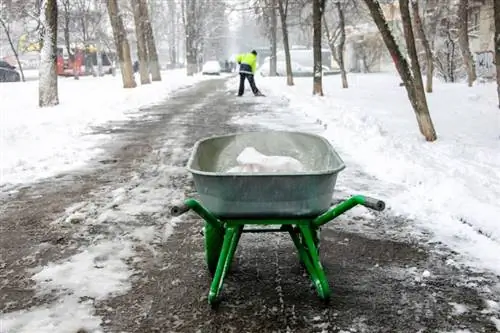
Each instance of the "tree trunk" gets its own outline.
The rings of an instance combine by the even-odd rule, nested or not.
[[[322,19],[325,1],[326,0],[313,0],[312,4],[313,8],[313,68],[314,66],[313,73],[314,71],[313,80],[313,95],[323,96],[322,81],[322,42]]]
[[[193,76],[197,72],[197,68],[198,54],[196,44],[196,32],[195,28],[196,24],[196,10],[195,12],[196,5],[195,0],[183,0],[182,14],[185,31],[186,69],[188,76]]]
[[[168,36],[169,50],[169,55],[170,61],[172,65],[177,65],[177,36],[176,31],[177,33],[176,10],[176,1],[167,1],[167,6],[169,13],[169,28],[170,32]]]
[[[73,68],[73,74],[75,79],[78,79],[78,74],[75,62],[75,54],[72,52],[70,44],[71,44],[70,35],[70,10],[71,12],[70,4],[69,0],[65,0],[62,4],[63,5],[64,13],[64,25],[63,30],[65,45],[71,64]]]
[[[464,63],[466,67],[468,80],[468,86],[471,87],[476,79],[476,74],[474,60],[470,51],[469,39],[468,32],[468,0],[459,0],[458,11],[457,15],[458,17],[458,42],[461,52]]]
[[[420,15],[419,6],[418,1],[411,1],[412,12],[414,21],[415,28],[418,38],[422,44],[425,52],[426,64],[426,92],[432,93],[433,89],[433,82],[434,62],[434,58],[432,50],[428,39],[425,33],[422,21]]]
[[[340,68],[340,60],[338,56],[337,48],[335,45],[336,41],[338,38],[339,33],[336,31],[332,34],[329,27],[325,17],[323,14],[323,24],[326,38],[332,55],[335,61],[339,66]]]
[[[103,31],[102,27],[104,19],[100,19],[97,23],[96,32],[97,36],[96,45],[96,59],[97,71],[94,70],[94,64],[92,64],[92,72],[99,77],[103,76],[104,75],[103,71],[102,54],[102,44]],[[99,1],[96,1],[96,10],[101,11],[102,11],[102,5],[103,3]],[[117,69],[113,68],[112,69],[112,74],[114,77],[116,70]]]
[[[278,0],[278,7],[281,23],[283,39],[283,43],[285,56],[286,67],[287,83],[288,86],[292,86],[294,85],[292,68],[291,61],[288,30],[287,21],[288,4],[288,0]]]
[[[21,76],[21,80],[25,83],[25,79],[23,70],[22,65],[19,58],[19,55],[15,46],[14,45],[11,34],[6,22],[0,17],[0,24],[2,25],[4,32],[6,36],[11,49],[15,57]]]
[[[436,133],[430,115],[424,89],[420,66],[417,53],[411,20],[409,5],[409,0],[399,0],[401,17],[403,24],[404,37],[406,42],[408,55],[411,62],[411,67],[413,76],[415,96],[416,98],[415,103],[417,107],[417,121],[422,134],[423,134],[427,141],[432,141],[436,140]]]
[[[495,33],[495,37],[494,41],[495,53],[496,75],[497,85],[497,91],[499,103],[499,109],[500,107],[500,3],[497,1],[493,1],[494,5],[494,13]]]
[[[141,84],[151,84],[149,73],[148,62],[149,61],[148,52],[146,41],[145,31],[144,23],[147,18],[145,18],[141,7],[139,1],[135,0],[131,0],[131,6],[133,10],[135,27],[135,31],[137,43],[137,49],[139,65],[139,71]]]
[[[378,1],[374,0],[364,0],[369,10],[372,17],[380,32],[388,50],[390,53],[399,74],[403,82],[411,104],[416,116],[418,125],[421,132],[423,134],[427,141],[433,141],[437,139],[430,116],[427,109],[427,115],[423,109],[422,111],[418,102],[418,97],[416,93],[415,84],[409,65],[399,48],[394,37],[391,32],[386,22]],[[405,4],[401,7],[401,2],[406,2],[406,10],[405,17],[409,16],[408,0],[400,0],[401,13]]]
[[[142,22],[143,23],[145,38],[146,36],[147,50],[149,59],[148,68],[151,73],[151,77],[152,81],[161,81],[161,70],[159,62],[158,57],[155,40],[154,38],[154,34],[150,20],[149,10],[148,9],[147,0],[133,0],[138,1],[141,8],[141,13],[144,18]]]
[[[345,68],[344,58],[345,42],[346,38],[345,23],[345,19],[343,9],[339,0],[335,4],[339,17],[339,21],[340,35],[339,44],[337,50],[337,56],[341,73],[342,85],[343,88],[348,88],[347,74]]]
[[[40,34],[42,46],[40,54],[39,83],[39,106],[42,107],[53,106],[59,104],[58,93],[58,81],[56,64],[57,58],[57,27],[58,13],[57,0],[43,0],[40,9],[40,16],[41,30]]]
[[[126,33],[121,15],[120,16],[117,0],[107,0],[107,7],[113,32],[117,52],[117,56],[121,71],[122,79],[124,88],[135,88],[137,85],[134,78],[133,69],[131,60],[130,49]]]
[[[271,0],[270,9],[271,24],[270,31],[271,52],[270,63],[270,71],[269,76],[273,77],[277,75],[277,25],[276,4],[276,0]]]

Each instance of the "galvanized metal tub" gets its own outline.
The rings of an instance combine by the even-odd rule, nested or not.
[[[196,142],[187,165],[188,171],[192,173],[195,186],[202,204],[216,216],[227,219],[256,218],[290,218],[318,216],[330,207],[338,173],[345,168],[344,163],[329,142],[321,136],[302,132],[278,131],[266,131],[262,132],[246,132],[206,138]],[[273,155],[290,156],[300,161],[306,168],[306,172],[288,173],[227,173],[226,171],[237,164],[236,159],[245,147],[253,147],[265,155]]]

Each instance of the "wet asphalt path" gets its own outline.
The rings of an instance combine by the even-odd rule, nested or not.
[[[490,279],[447,264],[448,255],[439,255],[414,243],[398,242],[335,228],[326,228],[322,234],[322,258],[332,290],[333,297],[329,304],[322,303],[317,297],[309,279],[299,263],[291,240],[284,234],[243,234],[232,269],[225,282],[221,303],[217,311],[211,310],[206,301],[210,280],[204,261],[203,237],[200,233],[202,221],[193,214],[186,214],[174,227],[172,235],[163,243],[157,247],[155,256],[138,264],[133,289],[128,294],[103,302],[99,311],[106,319],[106,329],[111,332],[384,332],[443,332],[466,328],[476,332],[496,332],[483,300],[490,292],[478,293],[478,289],[496,288]],[[155,109],[159,113],[174,108],[177,114],[165,121],[165,141],[175,142],[175,150],[183,153],[165,157],[164,161],[175,166],[184,166],[194,142],[202,137],[258,128],[257,124],[241,126],[230,125],[231,116],[257,112],[275,112],[254,104],[255,99],[249,96],[240,99],[225,91],[223,81],[204,82]],[[169,186],[187,195],[195,192],[191,181],[186,172],[183,176],[171,178]],[[397,225],[395,218],[385,213],[376,215],[375,222],[381,225],[386,221]],[[456,304],[467,304],[467,311],[462,313]],[[373,223],[354,218],[352,223]],[[283,108],[287,101],[277,101]]]
[[[65,208],[81,201],[95,207],[95,215],[106,211],[108,192],[122,187],[130,197],[147,191],[147,187],[167,188],[163,211],[142,212],[133,223],[154,228],[160,236],[153,243],[136,247],[136,260],[127,262],[135,271],[131,279],[132,288],[125,294],[94,303],[105,332],[198,332],[202,333],[243,332],[406,332],[453,332],[462,328],[474,332],[497,332],[491,318],[494,314],[486,305],[485,300],[500,301],[499,277],[483,275],[449,264],[455,255],[445,250],[435,251],[397,228],[408,222],[392,217],[390,211],[372,214],[370,219],[346,216],[323,230],[321,243],[322,259],[332,291],[331,303],[325,304],[318,299],[307,275],[299,263],[291,240],[284,234],[243,234],[235,260],[222,292],[222,302],[217,311],[210,309],[207,300],[210,278],[204,262],[203,238],[200,232],[203,222],[191,213],[177,219],[168,217],[168,205],[173,198],[191,195],[195,189],[187,172],[183,170],[195,141],[204,137],[251,129],[265,128],[264,124],[235,125],[231,117],[263,113],[286,129],[316,131],[319,125],[283,117],[288,101],[277,98],[256,99],[250,96],[239,98],[225,88],[225,79],[214,79],[178,92],[162,104],[143,110],[143,117],[127,122],[114,123],[95,129],[96,133],[112,133],[116,138],[104,146],[108,153],[93,161],[93,169],[77,171],[17,189],[16,193],[0,199],[2,206],[0,241],[0,310],[8,312],[52,302],[50,298],[37,298],[27,269],[69,256],[95,237],[119,237],[130,231],[122,228],[126,221],[117,220],[94,226],[79,236],[83,228],[78,224],[68,227],[53,223],[54,219],[64,220]],[[357,173],[360,186],[369,175]]]

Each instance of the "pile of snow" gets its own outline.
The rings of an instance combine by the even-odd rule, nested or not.
[[[2,84],[0,91],[0,99],[2,103],[0,110],[0,185],[24,183],[51,176],[81,166],[101,151],[96,146],[105,135],[84,135],[91,132],[93,126],[104,124],[109,121],[125,120],[141,115],[139,108],[159,103],[166,99],[172,91],[189,86],[204,78],[201,76],[187,77],[183,69],[162,72],[163,81],[130,89],[122,89],[121,77],[104,76],[99,78],[91,77],[81,77],[79,81],[72,78],[59,78],[59,91],[60,105],[42,109],[38,107],[38,81],[31,81],[23,83]]]
[[[399,86],[400,78],[392,73],[349,75],[349,89],[341,89],[340,77],[325,77],[323,83],[325,97],[311,96],[312,79],[295,79],[295,86],[287,87],[284,78],[258,78],[259,88],[271,98],[275,96],[286,97],[290,102],[289,117],[311,116],[324,126],[323,135],[331,141],[345,161],[348,168],[355,168],[369,175],[371,180],[364,187],[370,189],[367,194],[384,198],[393,212],[415,220],[415,231],[431,232],[435,240],[440,241],[469,259],[470,264],[489,269],[500,275],[500,230],[499,226],[500,206],[500,115],[497,106],[495,86],[491,84],[479,84],[469,89],[465,84],[448,84],[436,82],[434,92],[428,95],[429,106],[439,139],[433,143],[425,142],[420,133],[404,87]]]
[[[227,170],[228,173],[251,172],[303,172],[305,169],[301,162],[294,158],[287,156],[279,156],[265,155],[256,150],[254,147],[247,147],[238,155],[237,160],[238,165]]]

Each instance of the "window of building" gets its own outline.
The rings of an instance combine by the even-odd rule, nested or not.
[[[480,18],[480,11],[479,7],[474,7],[473,9],[472,7],[469,13],[469,32],[472,33],[477,33],[479,32]]]

